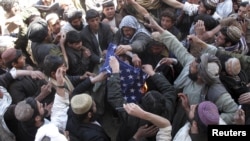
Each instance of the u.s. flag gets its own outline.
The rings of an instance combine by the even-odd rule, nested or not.
[[[141,98],[143,94],[142,88],[145,82],[147,75],[139,68],[134,67],[129,64],[126,63],[120,59],[119,58],[119,57],[115,55],[115,50],[117,46],[114,44],[110,43],[108,48],[107,50],[106,59],[103,65],[100,69],[100,72],[106,71],[109,74],[113,73],[112,72],[112,70],[109,65],[109,60],[110,56],[114,56],[117,58],[120,65],[120,76],[122,92],[124,99],[128,102],[133,102],[135,103],[140,102]]]

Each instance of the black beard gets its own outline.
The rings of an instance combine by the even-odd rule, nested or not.
[[[71,25],[72,27],[79,31],[81,31],[83,28],[83,23],[81,21],[81,24],[79,26],[75,26]]]
[[[193,81],[197,81],[198,79],[198,73],[191,74],[189,71],[188,77]]]

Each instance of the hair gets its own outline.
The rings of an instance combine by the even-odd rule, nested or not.
[[[194,21],[195,24],[198,20],[200,20],[204,21],[204,25],[206,30],[208,31],[211,30],[216,27],[219,23],[218,21],[214,19],[211,15],[205,14],[197,14],[199,15],[195,16]]]
[[[210,16],[211,15],[213,15],[216,10],[216,7],[211,7],[213,6],[208,5],[207,0],[201,0],[201,1],[206,9],[207,10],[211,10]]]
[[[162,12],[160,16],[160,19],[162,19],[162,17],[167,17],[171,19],[173,23],[174,22],[175,22],[177,18],[177,17],[173,11],[168,9],[167,9],[163,11]]]
[[[25,102],[31,106],[31,107],[34,111],[34,112],[30,120],[23,122],[24,124],[30,126],[34,126],[35,122],[35,117],[38,115],[40,115],[39,110],[38,112],[37,102],[34,97],[29,97],[25,99]]]
[[[168,117],[168,116],[166,112],[165,103],[166,102],[164,96],[160,93],[158,91],[152,90],[150,91],[149,91],[145,94],[146,95],[142,97],[141,104],[142,107],[145,111],[150,112],[155,114],[160,115],[164,117]]]
[[[226,54],[223,54],[218,57],[221,63],[222,69],[222,71],[225,71],[226,70],[226,66],[225,63],[231,58],[233,58],[231,56]]]
[[[88,20],[93,18],[100,17],[100,16],[99,12],[93,9],[89,9],[86,13],[86,21],[88,21]]]
[[[81,38],[80,33],[76,32],[78,31],[73,30],[68,32],[67,31],[65,42],[65,44],[70,43],[77,43],[82,41]]]
[[[56,71],[60,66],[64,64],[64,62],[63,58],[59,57],[61,56],[51,55],[50,54],[46,56],[44,60],[43,67],[43,71],[46,76],[51,76],[51,72],[56,72]]]
[[[3,8],[6,12],[10,12],[16,2],[17,3],[19,2],[16,0],[2,0],[0,3]]]
[[[228,27],[226,26],[224,27],[222,27],[220,31],[225,37],[225,43],[230,42],[231,42],[232,45],[234,45],[238,43],[239,42],[236,42],[230,39],[228,35],[227,34]]]
[[[245,2],[241,2],[239,5],[239,6],[246,7],[248,7],[246,6],[250,3],[248,1],[244,1]]]

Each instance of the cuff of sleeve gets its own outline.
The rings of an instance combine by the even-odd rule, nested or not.
[[[16,72],[16,69],[14,68],[13,67],[10,71],[11,76],[12,76],[15,80],[17,76]]]

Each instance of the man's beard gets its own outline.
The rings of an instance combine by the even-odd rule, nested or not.
[[[191,74],[189,71],[188,77],[193,81],[197,81],[198,79],[198,73]]]
[[[90,118],[90,122],[92,122],[97,121],[98,117],[98,115],[96,113],[92,112],[92,117]]]
[[[83,29],[83,23],[81,21],[81,24],[76,26],[77,25],[72,25],[72,27],[79,31]]]

